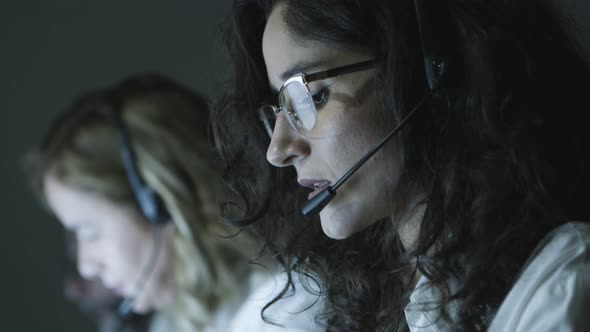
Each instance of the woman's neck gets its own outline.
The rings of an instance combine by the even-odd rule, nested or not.
[[[406,251],[410,250],[415,247],[417,241],[419,236],[420,228],[424,215],[426,211],[426,205],[416,202],[411,210],[402,220],[398,222],[398,233],[401,242],[403,246]]]

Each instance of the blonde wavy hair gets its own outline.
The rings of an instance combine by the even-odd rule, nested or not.
[[[144,74],[127,79],[113,88],[91,92],[77,99],[69,109],[56,119],[40,146],[30,155],[28,164],[36,194],[45,202],[43,179],[50,171],[65,184],[86,190],[92,190],[119,204],[133,204],[139,211],[120,156],[120,145],[113,117],[113,95],[117,95],[121,103],[121,115],[129,131],[139,170],[148,185],[161,196],[175,226],[171,246],[174,257],[175,304],[165,313],[179,331],[200,331],[214,326],[215,312],[225,304],[238,300],[242,291],[242,284],[251,271],[247,260],[252,257],[252,243],[243,235],[228,239],[224,237],[236,232],[220,221],[217,202],[224,191],[220,173],[222,166],[208,140],[208,106],[206,100],[173,81],[156,74]]]

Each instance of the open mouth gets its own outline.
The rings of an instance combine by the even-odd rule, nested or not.
[[[329,186],[330,186],[331,182],[326,180],[308,179],[302,179],[298,181],[301,186],[308,188],[314,189],[308,196],[308,200],[311,199],[321,192]]]

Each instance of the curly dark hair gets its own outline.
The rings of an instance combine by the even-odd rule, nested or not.
[[[294,34],[335,47],[372,52],[378,61],[376,84],[381,104],[394,123],[402,119],[427,91],[416,13],[412,0],[235,0],[225,37],[233,65],[233,80],[212,114],[212,123],[217,147],[226,165],[225,178],[242,199],[224,204],[224,217],[231,223],[244,227],[265,238],[267,252],[278,259],[287,270],[310,275],[321,285],[329,306],[323,316],[329,331],[389,331],[406,329],[403,310],[412,288],[413,273],[418,269],[441,293],[442,318],[451,319],[444,308],[451,301],[460,300],[460,310],[454,322],[457,330],[484,330],[512,286],[531,251],[550,230],[571,220],[590,220],[585,200],[590,197],[589,156],[590,136],[588,131],[590,102],[586,95],[590,81],[590,67],[571,33],[572,24],[545,0],[450,0],[445,2],[455,55],[452,85],[448,88],[449,111],[439,112],[434,108],[422,109],[397,138],[402,149],[403,169],[395,197],[405,197],[415,188],[427,188],[426,209],[415,246],[402,248],[395,222],[381,221],[347,239],[335,242],[323,235],[318,222],[306,222],[295,212],[305,199],[301,188],[294,186],[295,170],[271,168],[264,157],[269,140],[257,117],[256,107],[273,96],[268,82],[261,41],[267,17],[278,2],[285,4],[283,18]],[[455,290],[448,287],[451,280],[459,286]]]

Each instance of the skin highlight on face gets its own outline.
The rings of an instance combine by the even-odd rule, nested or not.
[[[131,207],[115,203],[97,194],[70,186],[62,182],[55,175],[49,174],[44,178],[44,190],[50,208],[64,227],[74,233],[76,240],[78,269],[81,276],[87,279],[99,279],[105,286],[121,296],[136,298],[133,309],[136,313],[144,313],[154,310],[159,310],[169,305],[172,301],[174,290],[172,280],[169,274],[173,261],[169,245],[169,238],[172,228],[162,230],[164,233],[158,259],[142,290],[138,289],[138,281],[143,277],[145,265],[148,264],[154,243],[151,225]]]

